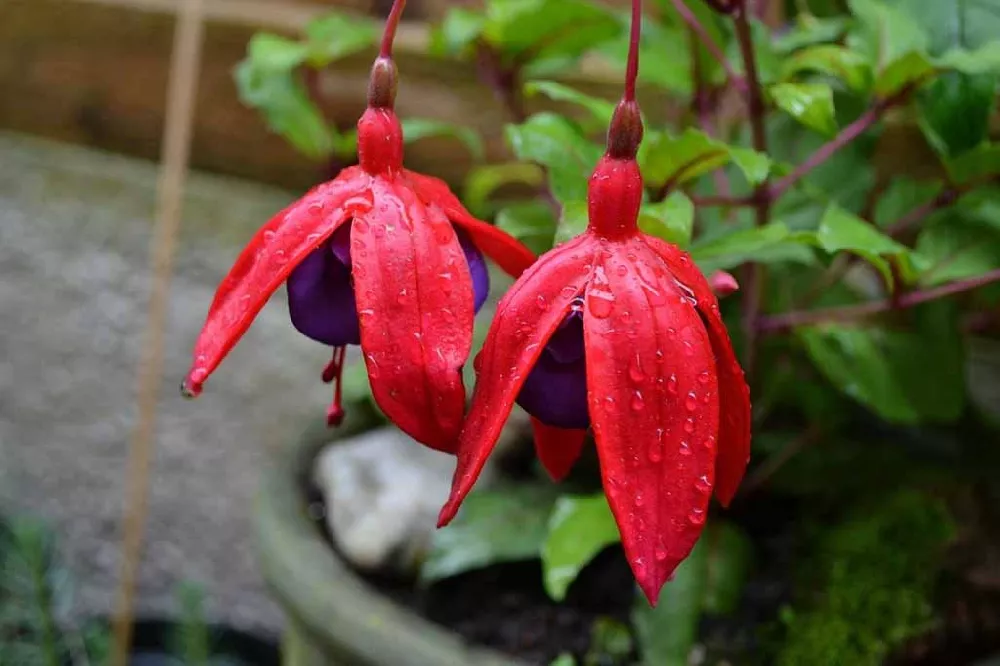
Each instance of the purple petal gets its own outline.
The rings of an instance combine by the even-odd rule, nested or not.
[[[546,424],[555,427],[583,429],[589,426],[582,318],[579,311],[575,311],[567,316],[550,340],[520,390],[517,401],[526,411]]]
[[[333,346],[340,346],[360,343],[359,327],[350,269],[331,248],[343,244],[349,237],[349,225],[343,225],[329,241],[314,251],[293,270],[287,281],[290,317],[295,328],[311,339]]]
[[[310,254],[292,272],[287,281],[290,317],[295,328],[311,339],[333,346],[360,344],[360,335],[351,275],[350,240],[350,224],[339,228],[329,240]],[[474,290],[474,304],[477,312],[487,300],[489,289],[489,274],[483,255],[465,233],[456,228],[456,233],[468,263]]]

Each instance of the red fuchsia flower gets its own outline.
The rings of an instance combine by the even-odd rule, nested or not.
[[[589,226],[584,233],[545,254],[519,278],[501,302],[477,363],[478,378],[468,416],[459,438],[458,461],[451,494],[440,515],[439,526],[449,523],[475,482],[515,401],[532,414],[537,455],[554,479],[562,479],[579,456],[588,426],[593,429],[605,492],[619,529],[626,556],[645,595],[654,604],[664,583],[687,556],[702,532],[712,490],[724,506],[732,500],[748,463],[750,438],[750,395],[710,284],[684,251],[640,231],[636,225],[644,188],[635,156],[643,132],[634,92],[640,8],[633,2],[633,41],[625,94],[612,119],[606,151],[588,183]],[[719,288],[732,290],[731,277],[719,276]]]
[[[393,110],[397,72],[391,57],[391,43],[404,2],[397,0],[388,21],[380,55],[373,66],[367,109],[358,123],[359,166],[344,169],[336,178],[317,187],[271,219],[251,240],[219,287],[193,351],[193,364],[181,389],[191,397],[199,394],[205,381],[249,327],[270,296],[287,279],[291,323],[306,336],[333,347],[333,358],[322,379],[335,382],[335,396],[327,415],[331,426],[342,420],[340,378],[347,344],[361,344],[374,398],[386,415],[410,436],[433,448],[452,452],[462,421],[466,399],[460,371],[470,353],[474,315],[486,299],[489,283],[483,253],[515,278],[535,260],[531,252],[518,241],[470,214],[442,181],[403,168],[402,128]]]

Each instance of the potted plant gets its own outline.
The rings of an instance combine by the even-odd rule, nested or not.
[[[259,510],[262,566],[290,620],[286,656],[290,663],[403,664],[623,664],[752,663],[797,664],[968,663],[998,652],[996,563],[996,404],[1000,237],[996,200],[1000,159],[994,131],[998,45],[990,31],[947,32],[942,10],[902,2],[800,3],[787,14],[743,0],[665,0],[647,5],[640,50],[637,15],[583,0],[489,1],[483,10],[453,8],[432,32],[431,49],[451,63],[473,63],[507,114],[508,161],[477,165],[464,183],[463,204],[442,184],[403,168],[401,142],[441,133],[460,137],[478,154],[479,137],[444,123],[397,121],[392,36],[402,3],[396,3],[379,49],[358,133],[337,131],[322,119],[317,78],[340,57],[373,45],[379,33],[363,20],[334,15],[312,25],[301,40],[258,35],[236,74],[242,97],[300,150],[338,164],[359,160],[265,225],[214,302],[185,388],[194,395],[275,288],[288,278],[292,321],[301,332],[335,348],[324,378],[337,383],[327,422],[343,421],[346,389],[350,413],[337,438],[370,427],[372,402],[414,440],[456,456],[457,471],[434,538],[410,578],[356,570],[309,508],[333,509],[309,494],[318,452],[332,436],[311,432],[268,470]],[[480,315],[487,334],[473,372],[471,314],[486,302],[484,253],[518,280],[496,309]],[[508,447],[490,483],[472,488],[515,400],[533,417],[533,433]],[[565,75],[601,63],[629,74],[619,103],[567,86]],[[663,92],[674,101],[667,109],[635,102],[635,63],[642,52],[639,96]],[[345,371],[344,345],[360,342],[364,362]],[[751,464],[741,484],[751,418],[744,385],[753,397]],[[401,224],[412,234],[412,244],[386,245]],[[442,256],[468,267],[453,285]],[[965,26],[988,19],[955,7]],[[438,326],[440,312],[459,313],[461,322]],[[459,374],[474,388],[467,413]],[[430,253],[433,226],[445,255]],[[713,491],[730,509],[707,502]]]

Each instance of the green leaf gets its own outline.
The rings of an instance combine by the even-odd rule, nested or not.
[[[884,99],[898,93],[907,87],[916,86],[934,74],[935,68],[927,57],[921,52],[914,51],[904,55],[890,63],[879,75],[876,80],[875,87],[875,93]]]
[[[787,261],[810,263],[814,257],[812,250],[808,246],[810,241],[790,233],[786,225],[780,222],[773,222],[765,226],[733,231],[712,239],[700,240],[694,244],[691,251],[693,257],[703,272],[710,273],[716,270],[728,270],[749,261],[767,263]]]
[[[529,163],[504,163],[477,166],[470,171],[466,178],[463,201],[470,211],[484,218],[488,216],[488,200],[499,189],[505,186],[515,184],[524,184],[533,189],[539,188],[545,182],[545,173],[537,164]]]
[[[915,424],[924,421],[947,422],[960,416],[964,399],[964,383],[961,362],[961,339],[955,331],[945,335],[923,335],[919,332],[887,330],[883,328],[831,324],[801,329],[797,332],[814,364],[830,382],[848,396],[869,407],[885,420],[898,423]],[[943,323],[948,326],[955,325],[945,319]]]
[[[432,119],[407,117],[402,120],[403,135],[406,142],[411,143],[428,137],[443,136],[451,137],[460,140],[476,161],[482,161],[485,157],[485,150],[482,139],[473,129],[442,121]]]
[[[525,201],[506,206],[497,213],[495,222],[496,226],[522,242],[535,254],[540,255],[553,247],[556,222],[550,206],[541,201]]]
[[[557,500],[549,522],[549,530],[542,549],[543,577],[545,588],[551,598],[557,601],[563,600],[570,585],[585,566],[605,547],[619,541],[619,532],[603,492],[590,496],[562,496]]]
[[[891,5],[898,11],[910,16],[927,36],[927,50],[935,56],[957,48],[973,50],[997,41],[1000,30],[1000,13],[994,0],[888,0],[887,4]]]
[[[887,188],[879,198],[875,210],[874,216],[876,224],[880,227],[886,227],[896,222],[901,218],[916,208],[929,202],[941,192],[942,186],[938,181],[924,182],[904,177],[894,177]]]
[[[1000,41],[986,44],[975,50],[968,50],[960,48],[953,49],[935,59],[935,63],[940,67],[958,70],[964,73],[973,75],[990,73],[995,74],[1000,74]]]
[[[689,656],[697,638],[698,623],[702,612],[706,583],[708,546],[704,537],[696,544],[688,558],[676,568],[673,579],[664,585],[656,608],[651,608],[642,594],[637,594],[631,613],[633,625],[640,645],[643,666],[688,666]]]
[[[555,238],[555,244],[558,245],[571,239],[583,232],[587,228],[588,222],[588,207],[586,201],[570,201],[563,204],[559,221],[557,227]]]
[[[975,148],[983,142],[987,136],[990,115],[995,105],[996,91],[996,77],[990,74],[974,76],[956,72],[944,72],[922,90],[917,104],[920,115],[920,125],[929,143],[943,156],[954,156]]]
[[[547,536],[547,524],[555,497],[552,487],[525,484],[474,492],[468,496],[455,520],[447,527],[436,531],[432,538],[431,548],[421,570],[421,580],[431,582],[496,563],[536,558]]]
[[[729,40],[729,35],[722,27],[722,22],[718,14],[701,0],[683,0],[685,4],[715,44],[725,48]],[[697,42],[697,51],[703,70],[705,80],[711,83],[720,84],[725,80],[725,73],[717,61],[700,42]],[[685,36],[689,33],[687,25],[677,12],[672,0],[659,0],[658,4],[665,21]],[[678,67],[690,71],[690,55],[682,59],[667,61]],[[665,51],[657,54],[652,61],[657,62],[669,52]],[[687,48],[686,39],[677,38],[674,44],[681,44]],[[652,60],[646,58],[642,61],[648,63]]]
[[[445,16],[441,24],[433,29],[430,41],[430,53],[437,55],[457,56],[465,52],[482,33],[487,19],[482,13],[464,8],[451,8]]]
[[[685,248],[690,242],[693,229],[694,215],[694,206],[690,199],[682,192],[674,192],[661,202],[645,204],[641,207],[638,224],[640,229],[646,233]]]
[[[565,118],[551,113],[540,113],[532,116],[520,125],[507,125],[505,134],[512,150],[519,159],[535,162],[544,166],[549,170],[549,177],[553,195],[561,202],[586,199],[587,179],[603,151],[600,146],[593,144],[583,135],[578,127]]]
[[[319,110],[310,99],[296,71],[308,56],[308,48],[304,45],[272,34],[260,33],[251,38],[247,57],[236,66],[235,77],[240,99],[245,104],[258,110],[263,116],[269,128],[286,139],[298,150],[312,159],[323,159],[333,152],[334,134]]]
[[[565,101],[580,106],[589,112],[595,125],[599,127],[607,127],[616,105],[606,100],[590,96],[558,82],[550,81],[530,81],[524,84],[524,92],[526,96],[541,94],[555,101]]]
[[[618,35],[622,27],[618,20],[609,10],[584,0],[493,0],[487,4],[486,18],[482,36],[509,60],[528,61],[557,57],[572,58],[579,56],[596,44]]]
[[[773,41],[775,51],[781,55],[787,55],[804,48],[815,45],[838,41],[847,29],[848,21],[842,17],[830,17],[818,18],[814,16],[803,14],[798,14],[794,25],[784,33],[775,35]]]
[[[740,528],[733,524],[721,522],[708,526],[702,538],[706,543],[706,567],[703,606],[705,612],[718,615],[727,615],[735,611],[739,603],[752,562],[753,547],[749,538]]]
[[[822,44],[804,49],[787,58],[782,65],[781,73],[782,79],[792,79],[801,73],[807,71],[822,73],[839,79],[850,89],[861,92],[866,90],[872,85],[872,74],[870,65],[864,56],[845,47],[831,44]]]
[[[980,180],[1000,174],[1000,144],[987,144],[965,153],[953,159],[946,160],[945,165],[952,180],[958,184],[965,184]]]
[[[337,60],[361,51],[376,44],[381,31],[375,22],[369,19],[359,18],[339,13],[331,13],[309,22],[305,29],[305,43],[307,50],[307,62],[311,67],[322,68]]]
[[[602,666],[606,664],[625,664],[633,651],[633,641],[628,626],[621,622],[609,617],[598,617],[593,623],[591,628],[590,645],[584,658],[583,666]]]
[[[772,161],[767,155],[747,148],[740,148],[729,146],[729,152],[731,160],[740,170],[750,185],[758,185],[766,179],[771,171]]]
[[[909,249],[884,235],[871,225],[835,204],[831,204],[826,210],[816,233],[816,241],[821,248],[830,253],[848,251],[863,258],[879,270],[887,284],[892,284],[893,279],[890,267],[884,257],[894,257],[905,263],[906,273],[912,276],[912,268],[909,257]]]
[[[555,659],[549,663],[549,666],[577,666],[576,658],[570,653],[562,653]]]
[[[930,286],[976,276],[1000,267],[1000,226],[978,216],[974,212],[954,208],[937,214],[921,231],[914,250],[931,265],[921,276],[921,283]]]
[[[649,133],[639,150],[639,160],[644,179],[651,186],[658,187],[669,182],[674,186],[696,178],[732,161],[738,166],[751,184],[758,184],[767,177],[771,163],[767,156],[745,148],[735,148],[715,139],[696,129],[688,128],[679,136],[673,137],[665,133]]]
[[[837,129],[832,90],[829,85],[817,83],[780,83],[770,87],[767,92],[777,106],[804,125],[824,135],[833,135]]]
[[[911,52],[925,53],[928,47],[929,37],[917,22],[912,12],[902,10],[879,0],[849,0],[849,6],[856,22],[847,39],[848,46],[866,56],[876,72],[880,72],[890,63]]]

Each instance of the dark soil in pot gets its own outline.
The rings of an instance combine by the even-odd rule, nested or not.
[[[425,587],[418,587],[413,580],[358,572],[361,576],[386,595],[432,621],[460,634],[466,641],[504,652],[528,663],[546,666],[562,653],[570,652],[581,662],[592,646],[594,622],[602,618],[614,620],[631,629],[629,617],[636,593],[633,576],[619,546],[606,549],[583,570],[570,589],[563,603],[551,601],[543,587],[541,563],[536,560],[497,564],[446,579]],[[752,652],[758,643],[757,624],[772,620],[790,593],[790,566],[795,542],[790,528],[795,516],[786,502],[764,507],[757,500],[729,517],[743,517],[740,521],[753,537],[758,565],[753,581],[748,581],[739,610],[727,618],[703,617],[700,635],[713,659]],[[334,548],[324,518],[323,498],[315,488],[307,488],[311,516]],[[604,660],[592,666],[630,666],[639,662],[635,652],[624,661]]]

